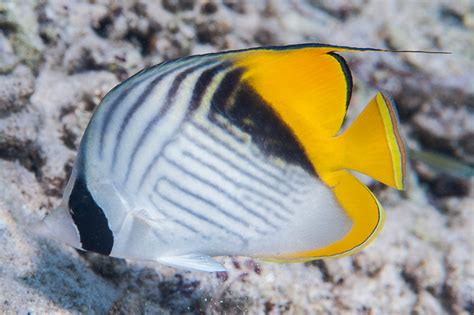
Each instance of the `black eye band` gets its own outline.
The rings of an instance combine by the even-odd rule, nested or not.
[[[72,218],[79,232],[82,248],[85,250],[91,251],[106,255],[109,255],[112,249],[114,241],[113,234],[109,227],[107,219],[102,209],[97,205],[88,189],[85,180],[81,175],[76,180],[69,199],[69,206]]]

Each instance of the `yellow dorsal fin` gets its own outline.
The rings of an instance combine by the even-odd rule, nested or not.
[[[315,135],[323,138],[335,135],[339,130],[344,119],[352,87],[351,75],[343,58],[333,52],[335,48],[331,47],[303,47],[295,49],[263,49],[251,50],[230,54],[226,57],[231,58],[235,65],[246,69],[242,79],[251,85],[258,93],[293,130],[302,143],[309,141]],[[311,129],[299,128],[311,125]]]
[[[399,50],[400,51],[374,48],[364,48],[308,43],[307,44],[254,48],[245,50],[231,51],[221,54],[222,58],[232,61],[237,67],[242,67],[246,69],[243,80],[250,84],[276,112],[293,130],[302,143],[315,136],[322,138],[335,135],[341,127],[350,100],[352,88],[352,79],[350,71],[344,59],[337,52],[380,52],[449,54],[449,52],[442,52]],[[308,137],[306,126],[311,126],[312,137]]]

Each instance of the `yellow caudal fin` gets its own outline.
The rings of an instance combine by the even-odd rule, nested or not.
[[[403,190],[404,186],[404,180],[406,169],[406,155],[403,143],[398,128],[398,121],[396,111],[393,105],[382,93],[378,93],[370,102],[363,111],[342,135],[338,136],[338,147],[345,153],[341,162],[341,167],[359,172],[367,175],[383,183],[399,190]]]

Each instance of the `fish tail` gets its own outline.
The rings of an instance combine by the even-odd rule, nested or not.
[[[367,175],[397,189],[403,189],[406,163],[406,156],[404,147],[399,133],[397,116],[394,106],[382,93],[378,93],[369,103],[363,111],[349,127],[342,134],[325,140],[321,138],[315,147],[325,150],[322,159],[315,154],[312,155],[322,179],[331,189],[340,205],[352,221],[351,230],[341,239],[325,247],[312,250],[273,257],[280,261],[303,261],[321,258],[334,257],[339,257],[352,254],[367,246],[376,237],[383,227],[384,219],[384,209],[369,188],[361,182],[347,170],[353,170]]]
[[[404,190],[404,182],[406,171],[406,152],[399,131],[397,113],[393,103],[390,102],[386,96],[379,92],[369,103],[363,111],[346,131],[337,137],[340,145],[342,145],[342,150],[338,150],[344,155],[341,160],[341,168],[353,170],[367,175],[387,185],[400,190]]]

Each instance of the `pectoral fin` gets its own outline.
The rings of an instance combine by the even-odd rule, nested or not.
[[[157,259],[157,261],[168,266],[189,270],[203,271],[208,272],[221,272],[226,270],[222,265],[210,257],[206,255],[195,253],[197,254],[190,254],[178,256],[164,257]]]

